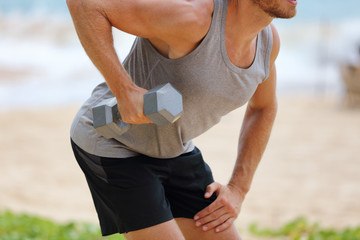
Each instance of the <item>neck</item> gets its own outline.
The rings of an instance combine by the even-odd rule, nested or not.
[[[261,9],[251,0],[228,0],[228,8],[226,26],[226,30],[229,37],[230,35],[232,39],[237,42],[238,47],[245,49],[249,48],[253,42],[256,38],[257,34],[268,25],[270,24],[273,19]]]

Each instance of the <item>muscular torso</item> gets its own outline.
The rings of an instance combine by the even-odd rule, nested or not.
[[[104,99],[116,96],[119,104],[124,102],[123,106],[129,106],[128,102],[122,101],[121,96],[126,95],[124,91],[112,92],[123,79],[109,77],[107,82],[96,87],[91,96],[78,113],[72,125],[71,136],[75,143],[88,152],[95,155],[111,157],[115,156],[128,157],[140,153],[159,158],[166,158],[173,157],[193,149],[192,139],[201,134],[220,121],[221,117],[246,103],[251,97],[259,84],[263,82],[269,75],[269,63],[272,40],[270,27],[263,30],[257,39],[258,45],[255,52],[256,43],[251,42],[251,47],[249,51],[236,51],[239,44],[237,32],[226,30],[227,0],[215,0],[214,8],[205,19],[210,20],[210,27],[198,23],[193,26],[173,29],[165,35],[161,30],[157,36],[144,33],[144,37],[137,38],[131,51],[123,63],[126,72],[136,86],[142,89],[149,89],[160,84],[169,82],[183,94],[184,115],[173,125],[158,127],[154,124],[132,123],[132,127],[126,134],[119,136],[114,140],[101,138],[92,125],[91,108]],[[173,23],[177,26],[190,22],[185,20]],[[172,37],[180,33],[176,30],[181,32],[177,40]],[[108,54],[101,52],[106,61]],[[139,23],[135,23],[132,30],[136,29]],[[238,67],[243,64],[249,68]],[[113,67],[110,72],[119,69]],[[120,111],[122,116],[126,116],[128,112],[124,114]],[[198,32],[193,29],[200,28]],[[113,90],[109,83],[113,84]],[[192,34],[190,30],[194,30]]]

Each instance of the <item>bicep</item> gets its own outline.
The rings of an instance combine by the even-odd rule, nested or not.
[[[255,92],[249,102],[248,106],[254,109],[263,109],[267,107],[276,107],[276,68],[275,64],[272,64],[270,71],[269,76],[263,83],[259,84]]]

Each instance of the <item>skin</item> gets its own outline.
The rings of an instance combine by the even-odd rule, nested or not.
[[[111,28],[115,27],[125,32],[149,39],[155,48],[164,56],[173,59],[184,56],[193,50],[205,36],[210,26],[213,7],[213,0],[133,0],[109,0],[105,1],[91,0],[66,0],[80,40],[88,56],[103,75],[118,102],[119,111],[123,121],[135,124],[147,123],[151,122],[143,113],[143,96],[147,90],[137,86],[133,83],[122,66],[114,49]],[[239,137],[237,160],[230,181],[226,186],[215,182],[209,185],[204,196],[206,198],[210,197],[213,193],[217,193],[217,199],[210,205],[195,215],[193,219],[178,218],[155,226],[124,234],[128,240],[155,239],[160,240],[225,239],[241,239],[233,223],[239,214],[242,204],[249,189],[256,169],[259,163],[268,141],[277,110],[276,91],[276,73],[275,60],[279,52],[280,42],[275,27],[271,25],[273,36],[273,44],[271,56],[270,76],[257,89],[248,104]],[[290,18],[296,14],[296,6],[287,0],[229,0],[228,10],[225,28],[225,42],[228,55],[232,63],[239,67],[245,68],[250,66],[255,56],[257,34],[264,28],[271,23],[274,17]]]

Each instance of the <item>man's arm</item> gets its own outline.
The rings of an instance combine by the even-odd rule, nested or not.
[[[114,48],[113,42],[112,27],[137,36],[148,38],[166,48],[175,48],[182,44],[200,41],[207,31],[205,18],[207,14],[211,17],[204,9],[203,4],[208,5],[208,0],[195,1],[177,0],[108,0],[104,1],[92,0],[67,0],[67,4],[69,9],[79,38],[87,54],[94,64],[103,75],[110,89],[117,99],[120,113],[123,121],[131,123],[147,123],[151,121],[143,114],[143,95],[147,90],[140,88],[133,83],[122,66]]]
[[[220,232],[230,227],[239,214],[243,200],[250,188],[251,183],[257,167],[265,150],[276,114],[277,109],[276,90],[276,69],[274,63],[279,51],[279,39],[275,28],[272,26],[274,41],[271,57],[270,75],[262,84],[260,84],[248,104],[245,116],[243,122],[239,138],[237,160],[229,183],[225,186],[215,182],[209,185],[204,196],[208,199],[213,193],[217,193],[217,199],[210,205],[195,215],[194,220],[196,221],[196,225],[206,231],[214,228],[216,232]]]

